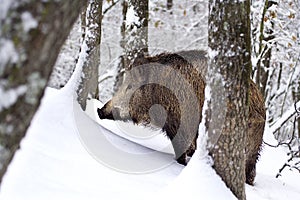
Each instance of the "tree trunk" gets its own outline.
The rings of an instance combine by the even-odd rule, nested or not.
[[[23,1],[17,0],[12,2],[7,12],[1,14],[4,19],[0,19],[1,23],[0,53],[1,57],[0,62],[0,147],[1,155],[0,162],[0,180],[1,180],[15,152],[20,146],[20,141],[25,135],[27,129],[40,103],[41,98],[61,47],[66,39],[84,4],[84,1]],[[6,52],[5,57],[1,52]]]
[[[123,5],[123,22],[121,26],[121,33],[122,37],[121,46],[123,49],[123,54],[120,59],[119,70],[118,68],[119,73],[116,80],[115,89],[117,89],[121,84],[123,79],[123,75],[122,71],[128,67],[132,63],[135,58],[139,56],[143,56],[148,54],[148,31],[149,9],[148,0],[124,0]]]
[[[260,34],[259,39],[259,51],[257,55],[259,56],[259,59],[257,63],[256,70],[256,84],[259,88],[264,97],[266,96],[266,88],[269,75],[269,71],[268,68],[270,67],[270,63],[272,50],[269,46],[263,44],[263,43],[267,43],[271,40],[274,39],[273,30],[274,24],[275,23],[271,22],[271,27],[266,27],[265,25],[266,15],[265,17],[267,10],[273,5],[278,3],[270,0],[266,0],[265,3],[262,15],[259,34]],[[265,35],[269,35],[266,38]]]
[[[82,17],[82,30],[84,31],[82,35],[83,39],[83,43],[79,57],[78,65],[83,65],[78,67],[82,67],[82,74],[79,85],[77,91],[78,97],[77,99],[83,110],[87,109],[86,108],[86,102],[88,98],[97,98],[98,94],[98,69],[100,65],[100,52],[101,34],[102,12],[102,0],[90,0],[86,11],[83,12]]]
[[[300,75],[296,76],[299,78],[296,78],[294,84],[293,82],[292,93],[293,99],[295,103],[299,101],[300,101]],[[297,127],[294,127],[295,131],[295,133],[296,137],[300,138],[300,118],[299,116],[296,120],[296,124],[294,125]]]
[[[251,69],[250,18],[250,0],[240,1],[230,1],[210,0],[209,5],[209,69],[208,73],[207,86],[211,91],[211,99],[208,98],[207,103],[208,107],[206,117],[206,125],[208,136],[208,145],[209,153],[212,157],[214,161],[214,167],[216,171],[238,199],[246,200],[245,193],[245,153],[246,135],[248,120],[248,107],[249,103],[248,96],[249,81]],[[224,122],[221,127],[217,127],[212,123],[211,115],[221,102],[216,101],[213,99],[220,99],[220,92],[225,106],[225,110],[217,110],[220,112],[224,111]]]
[[[125,33],[124,41],[125,61],[126,59],[124,67],[128,67],[128,63],[129,64],[133,61],[136,56],[148,54],[148,29],[149,9],[148,0],[129,0],[127,13]],[[136,18],[132,18],[131,14],[134,14]],[[135,13],[130,13],[133,11]]]

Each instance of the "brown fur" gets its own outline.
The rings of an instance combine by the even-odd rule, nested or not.
[[[178,162],[185,165],[187,155],[191,156],[194,152],[196,148],[196,140],[198,132],[198,126],[201,121],[202,115],[202,109],[204,101],[205,75],[207,68],[206,52],[202,51],[183,51],[176,53],[165,53],[151,57],[143,57],[137,58],[129,69],[138,69],[129,79],[125,80],[123,84],[113,98],[103,108],[98,110],[99,117],[102,119],[125,120],[132,120],[134,123],[150,125],[162,128],[172,143],[176,156]],[[246,154],[246,183],[253,184],[255,173],[255,167],[261,147],[265,120],[265,111],[262,96],[253,82],[250,80],[250,91],[249,128],[247,136],[247,144],[245,148]],[[196,96],[196,99],[191,97],[187,88],[181,85],[174,77],[170,75],[173,70],[180,75],[180,78],[186,80]],[[144,70],[135,67],[148,64],[157,65],[163,70],[157,74],[157,70],[151,71],[152,67],[140,68]],[[147,83],[137,88],[131,93],[128,92],[134,83],[139,81]],[[151,113],[152,106],[157,104],[161,106],[165,109],[155,109]],[[123,109],[127,109],[129,114],[123,116],[120,114]],[[163,86],[169,82],[175,87],[170,88]],[[121,105],[126,98],[129,98],[127,106]],[[151,80],[160,80],[159,84],[151,83]]]

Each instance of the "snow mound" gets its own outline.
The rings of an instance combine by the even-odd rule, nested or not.
[[[141,126],[137,126],[130,122],[126,122],[107,120],[100,120],[97,113],[97,108],[102,108],[103,104],[96,99],[90,99],[87,103],[86,114],[92,119],[103,127],[123,138],[125,138],[131,141],[136,143],[154,150],[175,155],[174,150],[169,139],[165,135],[161,130],[153,130],[149,128]]]
[[[41,105],[33,120],[25,138],[22,142],[21,147],[14,158],[4,178],[1,186],[0,199],[7,200],[33,200],[62,199],[66,200],[101,199],[123,200],[158,199],[212,199],[236,199],[212,168],[210,160],[206,157],[202,158],[196,153],[185,168],[174,161],[165,167],[150,173],[138,174],[122,173],[98,162],[94,155],[87,151],[80,137],[74,117],[73,97],[68,89],[58,90],[47,88],[46,92]],[[258,166],[258,172],[255,186],[246,186],[247,199],[260,200],[264,199],[279,200],[287,199],[292,200],[300,199],[300,183],[299,174],[292,171],[286,172],[281,179],[275,179],[276,167],[281,165],[285,155],[282,149],[271,149],[266,146]],[[119,148],[131,146],[130,151],[137,152],[148,152],[153,150],[119,136],[104,128],[86,116],[84,112],[78,111],[80,119],[89,121],[89,125],[96,129],[101,130],[114,139]],[[161,152],[157,152],[163,160],[167,155],[171,155]],[[113,125],[102,124],[109,129],[114,130]]]

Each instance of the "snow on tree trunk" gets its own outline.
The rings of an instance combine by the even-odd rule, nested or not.
[[[137,56],[141,54],[142,55],[148,54],[148,21],[149,9],[148,0],[130,0],[126,2],[128,6],[126,13],[126,18],[124,30],[122,30],[122,34],[125,34],[123,38],[123,42],[122,46],[124,50],[125,58],[124,64],[123,66],[127,67],[133,60]]]
[[[300,101],[300,74],[298,74],[298,77],[293,85],[292,90],[292,91],[294,102],[296,102]],[[298,116],[294,129],[295,129],[295,133],[296,137],[300,138],[300,116]],[[300,112],[300,109],[299,109],[296,111]],[[300,149],[300,146],[299,147]]]
[[[81,34],[80,27],[81,21],[78,19],[74,24],[69,35],[61,49],[55,64],[48,83],[47,85],[50,87],[58,89],[63,88],[67,83],[71,77],[75,69],[76,63],[77,60],[79,55],[81,43]]]
[[[273,30],[274,23],[272,21],[270,24],[271,27],[265,26],[267,16],[266,15],[267,10],[272,6],[278,3],[270,0],[266,0],[263,9],[260,23],[259,28],[259,37],[258,46],[259,44],[257,55],[257,63],[255,63],[255,79],[256,85],[260,88],[261,92],[265,97],[266,93],[266,88],[269,75],[270,62],[271,58],[271,51],[272,47],[268,42],[274,39]]]
[[[149,9],[149,0],[123,0],[123,22],[121,26],[121,36],[122,34],[121,46],[123,49],[123,53],[118,71],[120,71],[116,81],[115,88],[116,90],[122,82],[123,76],[122,70],[130,65],[137,56],[142,56],[148,54],[148,31]]]
[[[98,69],[100,65],[100,52],[101,34],[102,12],[102,0],[90,0],[86,11],[82,15],[82,23],[84,32],[83,35],[83,43],[81,47],[81,51],[79,56],[79,60],[76,67],[82,67],[82,76],[81,76],[77,91],[78,97],[77,99],[83,110],[85,110],[87,98],[91,97],[92,98],[97,98],[98,94]]]
[[[20,146],[20,141],[25,135],[28,127],[38,107],[45,88],[53,67],[62,45],[66,39],[73,24],[77,19],[82,7],[84,6],[84,1],[25,1],[17,0],[13,1],[5,1],[1,10],[0,19],[1,26],[0,35],[0,114],[0,181],[15,153]]]
[[[210,99],[207,99],[208,108],[206,112],[206,125],[208,136],[208,145],[209,153],[212,157],[214,161],[214,167],[216,171],[238,199],[246,199],[245,194],[245,150],[248,115],[248,88],[251,69],[250,18],[250,0],[240,1],[228,1],[210,0],[209,5],[209,67],[206,92],[210,90]],[[215,127],[213,120],[211,123],[211,115],[218,107],[218,112],[222,112],[219,106],[220,102],[214,100],[215,98],[220,99],[220,92],[225,103],[224,122],[221,127]]]

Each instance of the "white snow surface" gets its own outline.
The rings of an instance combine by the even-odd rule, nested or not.
[[[0,199],[7,200],[34,200],[61,199],[66,200],[103,199],[107,200],[162,199],[203,199],[207,200],[224,199],[236,199],[212,168],[210,158],[202,155],[197,151],[185,168],[175,162],[162,169],[150,173],[140,174],[131,174],[118,172],[98,162],[85,148],[77,131],[73,113],[77,106],[73,107],[73,97],[69,86],[59,90],[47,88],[43,101],[21,145],[21,149],[16,154],[4,178],[1,186]],[[265,146],[260,160],[257,167],[257,178],[254,186],[246,185],[246,191],[247,199],[260,200],[266,199],[275,200],[295,200],[300,198],[300,175],[295,171],[284,171],[282,177],[276,180],[275,176],[286,159],[286,154],[283,149],[277,148],[276,149]],[[132,145],[131,151],[141,151],[149,149],[126,139],[120,137],[124,144]],[[90,119],[92,126],[102,128],[99,124]],[[155,141],[148,143],[148,147],[155,149]],[[82,118],[87,117],[85,113],[79,110]],[[109,127],[104,120],[101,125]],[[115,134],[107,130],[107,134]],[[141,132],[146,129],[141,127]],[[161,152],[162,157],[166,154]],[[111,128],[116,132],[119,130]]]
[[[97,108],[101,108],[103,105],[101,102],[95,99],[91,99],[91,100],[87,102],[87,107],[86,112],[90,118],[98,123],[105,128],[109,130],[120,137],[125,138],[131,141],[153,150],[159,151],[170,154],[174,155],[174,151],[172,146],[170,140],[168,140],[163,132],[159,130],[152,130],[148,128],[141,126],[136,126],[131,122],[124,122],[108,120],[100,120],[97,113]]]
[[[139,21],[139,17],[137,17],[137,15],[135,11],[133,6],[131,5],[129,5],[129,8],[127,12],[126,19],[126,25],[128,26],[132,24],[133,23],[137,25],[137,27],[140,23]]]

